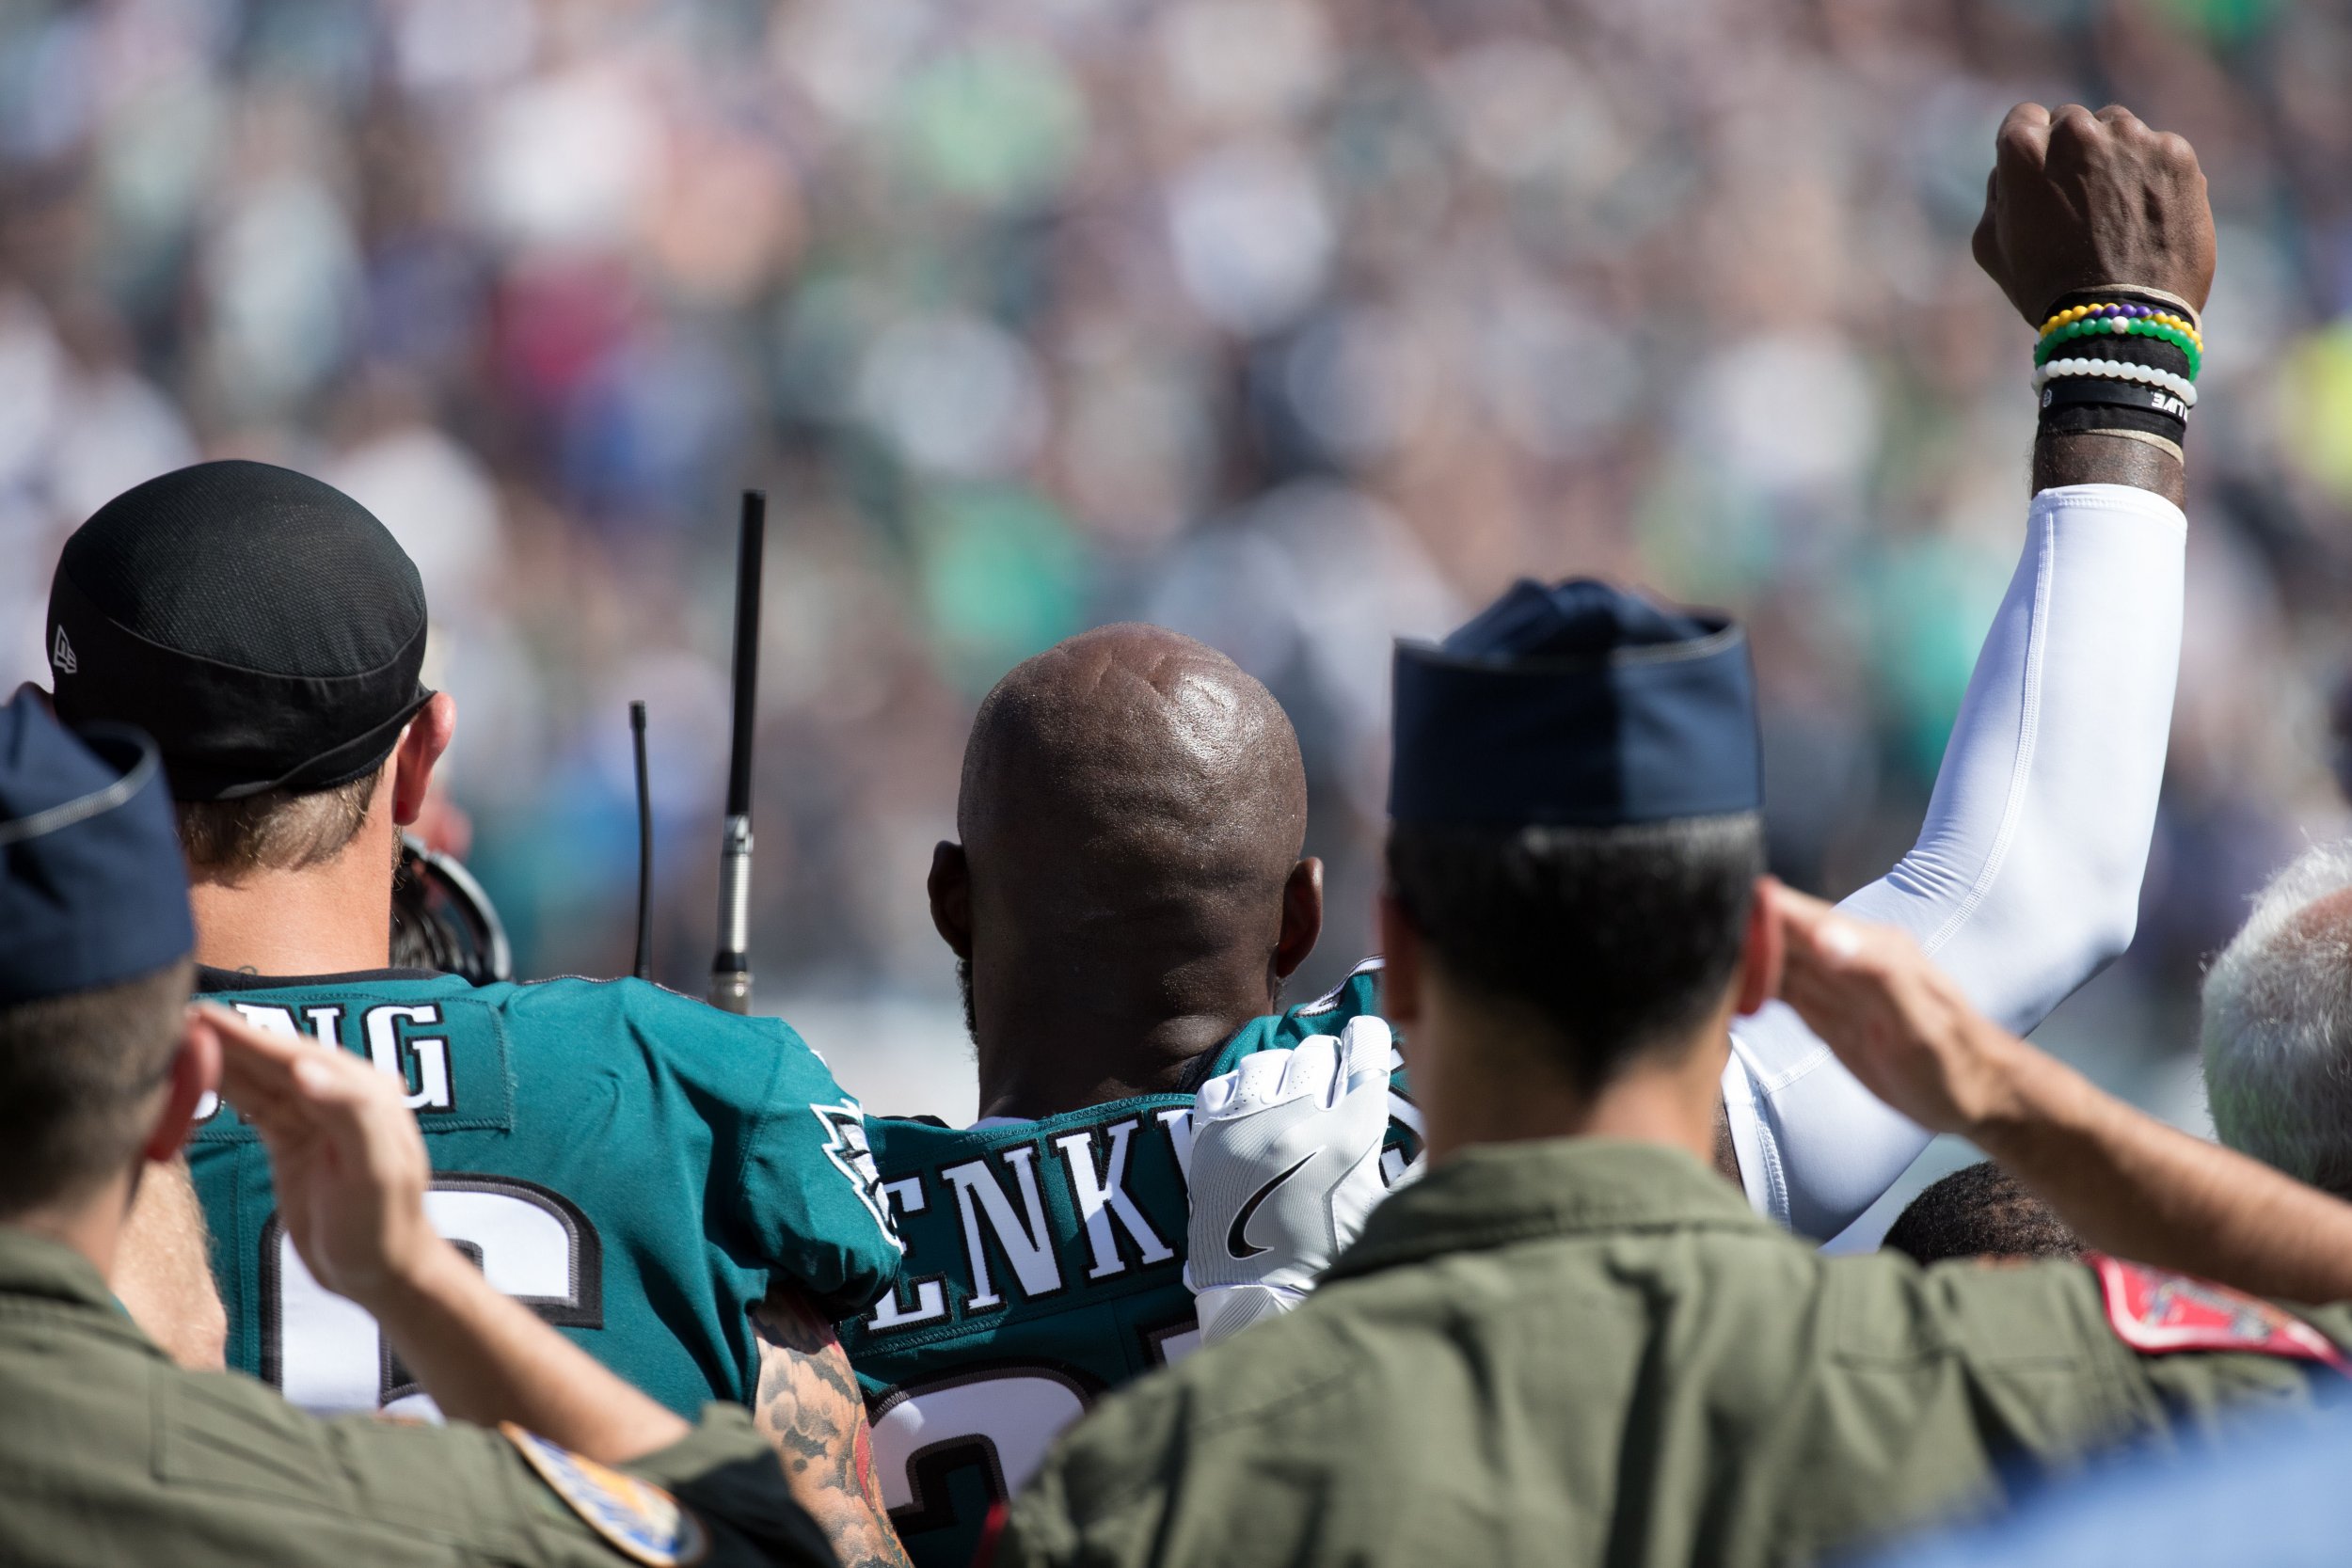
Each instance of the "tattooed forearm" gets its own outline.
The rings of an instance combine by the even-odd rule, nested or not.
[[[756,1426],[779,1450],[793,1493],[828,1537],[844,1568],[908,1568],[908,1560],[889,1523],[874,1469],[865,1403],[846,1355],[831,1327],[798,1292],[779,1290],[751,1313],[762,1362],[753,1413]]]

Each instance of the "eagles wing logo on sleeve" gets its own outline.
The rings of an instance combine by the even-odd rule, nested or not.
[[[688,1568],[707,1557],[710,1542],[703,1523],[665,1490],[590,1460],[509,1421],[498,1429],[557,1497],[604,1541],[646,1568]]]
[[[2093,1253],[2086,1258],[2100,1280],[2110,1327],[2125,1344],[2146,1355],[2184,1351],[2236,1351],[2313,1361],[2352,1376],[2352,1363],[2327,1335],[2275,1304],[2203,1280]]]
[[[868,1140],[862,1110],[854,1100],[847,1099],[835,1104],[812,1103],[810,1108],[827,1132],[826,1157],[847,1179],[890,1244],[901,1254],[905,1247],[892,1216],[877,1162]]]

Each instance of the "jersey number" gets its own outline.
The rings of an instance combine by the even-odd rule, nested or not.
[[[387,1346],[373,1317],[356,1304],[326,1291],[310,1273],[274,1213],[263,1229],[260,1284],[262,1306],[261,1375],[298,1406],[319,1413],[384,1409],[437,1419],[437,1409]],[[437,1231],[469,1257],[494,1285],[557,1326],[601,1328],[601,1243],[584,1214],[566,1198],[536,1184],[502,1177],[450,1175],[437,1178],[425,1199],[426,1212]]]
[[[1069,1374],[1048,1366],[1014,1366],[954,1374],[892,1391],[870,1414],[871,1440],[886,1508],[902,1535],[950,1526],[956,1521],[946,1475],[961,1465],[979,1464],[987,1474],[992,1498],[1009,1497],[1036,1474],[1056,1436],[1086,1412],[1094,1396]],[[1197,1347],[1198,1328],[1187,1318],[1162,1329],[1142,1332],[1146,1356],[1154,1365],[1172,1364]]]
[[[946,1482],[946,1471],[974,1462],[985,1466],[993,1497],[1008,1497],[1038,1471],[1054,1438],[1087,1411],[1089,1396],[1074,1382],[1055,1370],[990,1370],[945,1377],[891,1397],[871,1417],[872,1446],[885,1503],[898,1529],[907,1534],[951,1524],[954,1515]]]

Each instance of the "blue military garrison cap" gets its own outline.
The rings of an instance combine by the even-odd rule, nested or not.
[[[1394,662],[1394,752],[1389,805],[1393,820],[1419,824],[1612,826],[1751,812],[1762,805],[1761,768],[1753,672],[1743,631],[1733,620],[1714,612],[1671,610],[1597,579],[1571,579],[1550,587],[1524,578],[1440,644],[1399,643]]]
[[[184,866],[156,748],[136,731],[95,725],[78,736],[58,723],[37,695],[24,690],[0,710],[0,1006],[103,987],[159,971],[192,952],[194,941]]]

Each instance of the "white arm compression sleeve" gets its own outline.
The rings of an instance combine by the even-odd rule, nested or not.
[[[1855,893],[1841,909],[1909,931],[1986,1016],[2021,1036],[2125,948],[2132,938],[2167,747],[2181,638],[2185,516],[2167,499],[2136,487],[2089,483],[2042,491],[2031,504],[2024,555],[1980,653],[1915,846],[1886,877]],[[1834,1237],[1887,1190],[1923,1148],[1930,1135],[1866,1091],[1789,1007],[1777,1002],[1736,1024],[1723,1089],[1744,1183],[1755,1207],[1802,1235]]]

